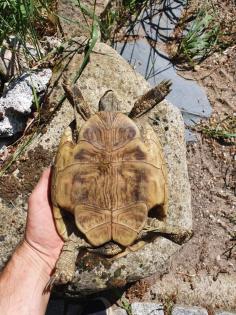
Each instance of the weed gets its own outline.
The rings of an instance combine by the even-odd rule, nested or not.
[[[78,79],[82,73],[87,64],[89,60],[89,57],[98,39],[99,35],[99,24],[96,17],[95,12],[96,4],[96,0],[94,2],[94,8],[92,14],[92,26],[90,35],[90,39],[88,42],[88,43],[85,55],[81,66],[79,70],[76,74],[73,80],[73,83],[75,83]],[[78,0],[79,5],[80,5],[80,1]]]
[[[224,117],[211,117],[207,122],[203,122],[199,125],[194,128],[196,130],[211,138],[228,143],[229,144],[233,143],[235,138],[236,138],[236,116],[232,114],[232,115],[228,114],[224,114]]]
[[[188,30],[186,30],[186,34],[181,37],[174,59],[176,59],[179,61],[187,61],[189,64],[194,65],[194,63],[202,60],[215,50],[219,34],[219,25],[214,22],[214,17],[205,10],[204,9],[200,9],[195,18],[192,22]]]
[[[176,304],[176,299],[177,293],[169,293],[171,294],[166,294],[160,297],[160,300],[161,302],[164,306],[164,313],[167,315],[173,314],[172,313],[173,306]]]
[[[122,297],[118,303],[118,305],[126,311],[128,315],[132,315],[131,305],[128,299],[124,297]]]
[[[122,27],[127,26],[131,29],[135,24],[138,17],[143,9],[148,4],[149,0],[124,0],[122,1],[111,1],[106,8],[101,16],[101,26],[102,38],[105,42],[108,40],[113,43],[115,35],[119,32]]]
[[[174,43],[170,45],[170,54],[175,62],[180,63],[186,63],[194,68],[195,64],[200,62],[216,51],[219,51],[225,49],[233,44],[235,39],[235,24],[232,17],[226,17],[216,10],[210,1],[207,1],[198,8],[194,7],[192,9],[192,1],[188,1],[188,4],[185,9],[183,14],[178,23],[175,30]]]
[[[50,10],[50,5],[52,0],[43,1],[39,0],[35,1],[31,0],[5,0],[0,2],[0,9],[1,13],[0,20],[0,45],[2,45],[3,41],[11,35],[16,36],[17,40],[22,44],[28,54],[26,42],[31,44],[35,47],[39,60],[42,56],[39,41],[39,37],[45,28],[46,22],[49,26],[49,22],[53,20],[52,17],[53,16]]]

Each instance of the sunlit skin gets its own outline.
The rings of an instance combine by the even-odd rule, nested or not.
[[[26,230],[25,234],[25,238],[28,243],[39,253],[43,255],[45,260],[53,267],[62,247],[63,242],[56,230],[54,221],[51,209],[50,196],[50,181],[51,169],[49,168],[43,172],[41,177],[38,183],[34,189],[28,201],[28,213]]]
[[[52,215],[49,195],[50,183],[50,175],[51,171],[49,167],[43,173],[38,183],[30,196],[28,206],[28,214],[25,235],[23,242],[17,247],[10,260],[0,276],[0,306],[1,314],[8,315],[28,315],[32,314],[37,315],[41,315],[45,314],[46,308],[49,300],[50,292],[43,292],[49,280],[52,272],[61,250],[63,242],[57,233]]]

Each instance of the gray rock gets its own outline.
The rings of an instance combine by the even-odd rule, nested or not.
[[[60,21],[61,25],[61,29],[65,38],[70,39],[74,37],[79,35],[83,35],[89,37],[91,32],[91,29],[93,21],[91,14],[83,14],[79,5],[75,1],[59,0],[57,4],[57,10],[58,16],[64,17]],[[109,0],[97,0],[96,3],[95,12],[96,16],[100,16],[100,15],[106,6]],[[90,0],[80,0],[81,6],[85,7],[88,11],[93,12],[94,8],[94,2]]]
[[[126,310],[125,310],[121,308],[116,308],[118,309],[113,310],[113,314],[116,315],[127,315],[127,314]]]
[[[218,311],[214,313],[216,314],[214,315],[236,315],[236,311],[228,312],[230,311]]]
[[[11,255],[12,251],[16,246],[20,240],[24,232],[25,223],[26,219],[26,212],[23,206],[19,204],[19,207],[15,207],[15,204],[8,206],[4,204],[3,199],[2,201],[0,197],[0,233],[1,237],[0,242],[0,271],[8,260]]]
[[[167,271],[169,258],[180,249],[179,245],[163,237],[159,236],[138,251],[130,253],[126,256],[113,261],[104,258],[100,258],[88,253],[81,257],[73,283],[68,286],[68,290],[79,292],[78,295],[85,294],[123,285],[151,275],[155,273],[162,274]],[[184,124],[180,111],[175,107],[166,101],[162,101],[151,115],[153,119],[158,116],[158,125],[153,125],[163,145],[165,157],[168,165],[168,181],[170,196],[169,212],[167,222],[191,231],[192,227],[191,200],[191,195],[187,172],[186,155],[184,136]],[[137,74],[117,52],[107,45],[98,43],[90,57],[90,61],[83,72],[78,83],[85,99],[92,106],[93,110],[97,110],[100,97],[108,90],[113,90],[121,102],[123,112],[129,111],[137,97],[149,90],[150,86],[141,75]],[[53,151],[58,144],[61,135],[64,129],[73,119],[73,111],[69,102],[65,101],[47,128],[47,132],[34,139],[29,149],[34,149],[39,143],[48,150]],[[67,76],[72,79],[74,75],[79,68],[83,60],[83,55],[75,54],[68,67]],[[51,102],[56,102],[61,99],[63,93],[60,80],[57,87],[50,96]],[[54,72],[52,82],[57,78],[58,73]],[[4,226],[7,232],[8,225],[6,221]]]
[[[132,315],[164,315],[164,309],[162,304],[150,303],[143,303],[135,302],[137,303],[132,303],[131,306]]]
[[[59,48],[63,44],[61,39],[58,38],[53,36],[44,36],[44,40],[43,45],[44,43],[44,49],[47,51],[51,51],[51,50]]]
[[[0,121],[0,137],[8,137],[13,135],[23,130],[25,126],[26,119],[26,115],[30,113],[31,109],[34,99],[34,94],[33,89],[36,93],[40,93],[46,90],[47,85],[51,77],[52,73],[50,69],[43,69],[43,70],[32,72],[27,72],[23,74],[15,80],[10,83],[5,89],[3,95],[0,99],[0,111],[2,114],[2,118]]]
[[[220,274],[216,280],[211,277],[206,276],[206,273],[199,273],[199,275],[191,277],[191,285],[195,290],[190,289],[189,281],[182,281],[181,278],[176,276],[176,271],[171,269],[171,272],[163,276],[162,279],[158,279],[152,286],[151,291],[152,291],[152,295],[158,297],[158,298],[168,302],[168,298],[167,300],[166,297],[175,296],[177,301],[180,301],[178,305],[203,305],[207,307],[213,307],[217,310],[219,307],[223,310],[235,310],[236,273],[230,274]],[[175,259],[176,255],[175,256],[171,259]]]
[[[9,137],[7,140],[6,138],[0,138],[0,154],[3,154],[5,151],[6,153],[7,147],[10,143],[11,142]]]
[[[178,305],[173,307],[171,315],[208,315],[208,313],[206,309],[200,307],[192,306],[178,306]]]

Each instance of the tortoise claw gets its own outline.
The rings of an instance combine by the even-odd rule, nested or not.
[[[44,289],[43,292],[44,293],[51,291],[54,285],[54,284],[56,281],[57,280],[55,274],[51,276]]]
[[[56,270],[54,274],[51,276],[44,289],[44,293],[45,292],[51,291],[55,283],[56,284],[67,284],[67,283],[72,281],[74,274],[70,273],[69,273],[65,271],[59,272],[61,271]]]

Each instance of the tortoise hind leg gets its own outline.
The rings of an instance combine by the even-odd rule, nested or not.
[[[157,233],[166,235],[173,241],[178,244],[181,244],[191,238],[192,234],[192,232],[183,228],[172,225],[167,224],[164,222],[154,218],[147,218],[147,223],[143,230],[140,233],[138,237],[140,239],[146,236],[150,233]]]
[[[83,248],[91,246],[84,240],[79,238],[73,234],[72,234],[64,244],[59,258],[57,261],[54,272],[46,286],[45,290],[51,289],[54,283],[67,284],[65,283],[71,282],[73,278],[75,273],[76,261],[79,251],[82,247]]]
[[[48,283],[45,289],[51,289],[54,284],[56,283],[65,284],[73,279],[75,271],[75,267],[76,259],[78,252],[76,249],[76,245],[73,241],[69,240],[67,240],[64,244],[61,252],[59,258],[56,263],[55,270]]]

